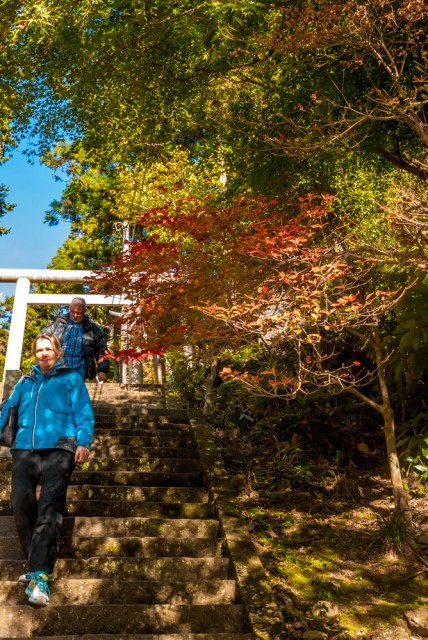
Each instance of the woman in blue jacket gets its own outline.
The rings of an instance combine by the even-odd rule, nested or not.
[[[28,572],[20,576],[19,581],[27,584],[26,593],[30,603],[45,607],[49,602],[49,585],[57,557],[59,537],[65,506],[67,489],[75,464],[85,462],[88,458],[93,435],[94,415],[88,392],[81,376],[76,372],[65,367],[61,360],[61,346],[57,337],[48,333],[41,333],[35,339],[31,348],[36,360],[30,373],[21,378],[2,409],[0,417],[0,430],[3,425],[10,405],[17,406],[18,428],[16,439],[12,449],[12,505],[19,539],[28,563]],[[40,494],[37,501],[36,488],[40,483]]]

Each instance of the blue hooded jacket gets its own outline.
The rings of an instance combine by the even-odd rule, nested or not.
[[[32,450],[58,448],[74,452],[77,446],[83,445],[89,449],[92,443],[94,420],[92,405],[84,382],[78,373],[69,369],[59,362],[46,374],[42,373],[38,365],[33,365],[30,373],[23,376],[2,408],[0,419],[0,431],[7,416],[9,405],[18,406],[18,431],[13,449]]]

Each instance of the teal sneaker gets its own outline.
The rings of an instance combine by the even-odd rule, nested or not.
[[[50,590],[48,584],[48,574],[43,571],[34,572],[33,577],[25,590],[29,603],[44,607],[48,605]]]
[[[33,577],[33,572],[27,572],[19,576],[18,581],[20,583],[26,584],[27,583],[31,582],[31,581]],[[54,580],[53,574],[49,573],[48,576],[48,582],[53,582]]]

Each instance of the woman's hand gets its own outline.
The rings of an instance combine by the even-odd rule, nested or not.
[[[89,449],[82,445],[78,445],[76,449],[75,454],[75,461],[76,463],[80,463],[85,462],[88,458],[90,453]]]

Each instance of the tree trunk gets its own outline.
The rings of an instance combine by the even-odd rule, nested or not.
[[[384,431],[389,468],[395,507],[402,511],[410,511],[408,496],[404,488],[402,478],[399,460],[396,449],[395,432],[395,427],[393,414],[391,406],[384,406],[384,410],[382,413],[384,421]]]
[[[384,361],[382,357],[381,340],[377,323],[373,331],[375,353],[379,385],[381,393],[382,401],[380,409],[384,422],[384,431],[389,468],[393,494],[396,509],[407,512],[410,510],[408,496],[404,488],[399,460],[396,449],[395,428],[394,416],[389,394],[388,388],[386,383]]]

